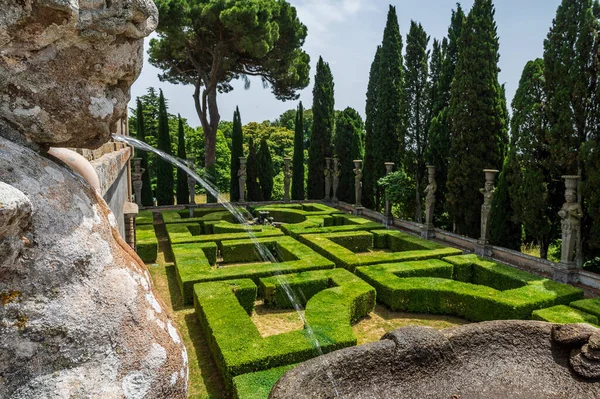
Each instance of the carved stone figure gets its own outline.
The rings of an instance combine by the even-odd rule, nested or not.
[[[426,208],[426,227],[432,230],[433,226],[433,221],[434,209],[436,198],[437,187],[436,176],[436,171],[435,166],[428,165],[428,185],[425,189],[426,199],[425,198]]]
[[[330,196],[332,181],[332,177],[331,162],[332,158],[327,157],[326,160],[326,165],[324,170],[325,180],[325,196],[324,200],[326,201],[330,201],[331,200]]]
[[[391,204],[389,198],[388,191],[388,187],[386,187],[385,214],[388,224],[393,221],[393,217],[391,208]],[[386,171],[386,175],[392,173],[394,165],[396,165],[392,162],[386,162],[385,165]]]
[[[339,201],[337,197],[337,192],[341,175],[340,164],[339,159],[334,157],[333,160],[333,195],[332,200],[336,205]]]
[[[288,157],[284,157],[284,201],[289,203],[290,199],[290,193],[291,171],[290,164],[292,159]]]
[[[196,189],[195,189],[197,181],[192,176],[188,175],[187,180],[190,198],[189,204],[191,205],[195,205],[196,204],[195,199]],[[195,159],[194,157],[191,157],[187,158],[187,163],[188,167],[192,170],[194,170]]]
[[[239,186],[240,197],[238,202],[240,203],[244,203],[245,201],[245,187],[247,175],[246,169],[246,165],[247,159],[244,157],[239,157],[240,163],[240,169],[238,170]]]
[[[562,236],[561,263],[572,265],[574,262],[574,254],[577,246],[577,242],[579,235],[580,223],[583,213],[580,205],[577,201],[577,186],[580,176],[562,176],[565,181],[565,202],[558,213],[561,219]]]
[[[355,207],[362,207],[361,203],[362,189],[362,175],[363,177],[362,168],[362,160],[353,160],[355,167],[353,170],[355,174]]]
[[[134,191],[136,203],[141,209],[142,205],[141,200],[141,195],[143,183],[142,179],[145,169],[141,168],[141,164],[142,158],[134,158],[134,170],[132,173],[132,183]]]
[[[125,116],[130,86],[141,70],[143,39],[157,24],[157,10],[151,0],[115,0],[111,1],[63,0],[30,1],[4,0],[0,9],[0,314],[0,398],[187,398],[188,360],[185,347],[167,308],[157,296],[145,265],[119,235],[115,218],[102,198],[83,178],[45,152],[51,146],[95,148],[108,141],[117,121]]]
[[[500,172],[496,170],[485,169],[484,171],[486,180],[484,188],[480,189],[480,192],[483,194],[484,200],[481,210],[481,236],[478,242],[482,245],[487,245],[489,242],[489,220],[490,220],[492,204],[495,191],[494,185],[495,175]]]

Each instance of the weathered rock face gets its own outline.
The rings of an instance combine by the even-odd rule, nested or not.
[[[323,398],[382,398],[480,399],[499,398],[524,399],[596,399],[600,397],[600,362],[596,360],[599,330],[586,325],[556,326],[549,323],[528,321],[496,321],[461,326],[440,331],[422,327],[406,327],[385,335],[379,342],[341,350],[306,362],[285,374],[270,394],[270,399]]]
[[[10,125],[15,136],[10,140],[23,142],[30,146],[42,146],[95,148],[109,140],[111,128],[124,114],[129,98],[129,88],[141,71],[143,38],[155,28],[157,23],[157,12],[152,0],[51,0],[43,1],[21,0],[3,0],[0,9],[0,123]]]
[[[84,181],[66,168],[24,147],[0,138],[0,182],[0,220],[0,398],[29,398],[185,398],[187,383],[187,353],[179,335],[163,304],[154,294],[149,274],[139,259],[119,237],[106,205]]]

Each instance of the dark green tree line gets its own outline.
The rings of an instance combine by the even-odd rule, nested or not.
[[[243,153],[243,135],[241,117],[238,106],[235,108],[233,119],[233,125],[231,141],[231,155],[230,178],[230,201],[238,201],[240,198],[239,184],[238,177],[238,173],[240,166],[240,162],[239,158],[244,156]]]
[[[137,155],[136,156],[141,159],[141,167],[145,170],[142,177],[142,181],[141,204],[145,207],[154,206],[154,200],[152,192],[151,179],[151,170],[148,163],[148,157],[149,155],[146,151],[136,150]],[[136,111],[137,120],[136,133],[136,138],[141,141],[146,143],[145,126],[145,121],[142,102],[139,97],[136,102],[137,106]]]
[[[263,201],[271,201],[273,186],[274,173],[273,162],[267,141],[264,137],[260,142],[260,146],[257,155],[257,159],[258,169],[257,174]]]
[[[349,107],[338,114],[336,121],[336,131],[334,141],[334,153],[339,158],[341,175],[337,192],[337,196],[339,200],[349,203],[355,203],[354,165],[353,160],[362,159],[364,154],[363,135],[364,127],[362,119],[356,110]]]
[[[181,169],[177,167],[177,187],[176,192],[177,200],[177,204],[188,204],[190,196],[188,183],[187,181],[188,175]],[[184,127],[182,119],[180,115],[178,115],[178,148],[177,155],[178,159],[187,160]]]
[[[375,174],[375,170],[372,166],[374,163],[374,156],[373,143],[375,139],[374,125],[374,121],[377,111],[377,90],[379,79],[379,63],[381,50],[381,46],[378,46],[375,56],[370,68],[369,81],[366,96],[365,142],[363,178],[362,204],[369,209],[373,209],[375,204],[375,194],[377,182]]]
[[[304,200],[305,196],[304,160],[304,128],[303,119],[304,111],[301,101],[296,111],[294,127],[294,147],[292,171],[291,194],[291,198],[294,200]]]
[[[156,162],[157,166],[157,175],[156,196],[158,205],[174,205],[174,186],[173,165],[159,157]],[[168,116],[164,96],[161,89],[159,97],[158,139],[157,141],[158,149],[169,155],[172,155]]]

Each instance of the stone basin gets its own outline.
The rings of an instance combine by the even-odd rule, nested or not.
[[[340,350],[306,362],[285,374],[278,382],[270,394],[269,399],[320,398],[407,398],[464,399],[482,398],[543,399],[553,398],[585,399],[600,398],[600,362],[597,350],[600,336],[600,330],[585,324],[563,325],[531,321],[495,321],[466,325],[438,331],[428,327],[409,327],[399,329],[385,335],[378,342]]]

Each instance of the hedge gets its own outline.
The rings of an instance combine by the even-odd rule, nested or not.
[[[207,338],[208,345],[218,367],[226,382],[230,387],[234,376],[301,362],[319,355],[312,340],[316,338],[323,353],[350,346],[356,345],[357,341],[353,333],[351,323],[358,318],[364,316],[374,309],[375,301],[375,290],[356,276],[344,270],[336,269],[305,273],[301,276],[287,276],[291,280],[306,278],[312,279],[315,275],[328,280],[328,285],[332,287],[317,293],[306,303],[305,318],[314,336],[306,329],[299,330],[263,338],[235,295],[229,282],[213,282],[194,285],[194,304],[198,318]],[[265,284],[274,284],[277,290],[280,283],[270,278]],[[250,284],[251,280],[246,280],[245,284]]]
[[[226,240],[237,240],[250,237],[248,231],[242,232],[236,232],[217,234],[201,234],[202,229],[199,223],[177,223],[175,224],[167,224],[166,229],[169,241],[172,245],[176,244],[206,242],[215,242],[220,243]],[[258,238],[282,236],[285,235],[278,229],[271,226],[248,226],[254,238]],[[227,222],[221,222],[217,225],[225,224]]]
[[[293,364],[274,368],[267,370],[251,373],[241,375],[233,378],[234,399],[267,399],[273,387],[282,376],[288,371],[297,366],[297,364]]]
[[[136,226],[136,250],[139,257],[146,263],[152,263],[156,261],[158,250],[158,241],[155,234],[154,226],[151,224],[142,225]]]
[[[194,217],[190,217],[190,213],[189,209],[181,210],[174,210],[162,211],[161,213],[164,224],[175,223],[183,223],[200,222],[205,217],[210,214],[215,213],[220,213],[221,217],[225,212],[230,213],[222,207],[214,207],[212,208],[194,208]]]
[[[528,319],[534,310],[561,304],[567,304],[584,296],[582,290],[571,286],[540,278],[524,272],[514,273],[520,277],[523,284],[520,288],[500,290],[487,286],[448,279],[455,274],[452,263],[436,260],[429,260],[425,262],[411,262],[403,264],[381,265],[357,268],[355,273],[377,289],[378,300],[392,309],[418,313],[448,314],[460,316],[472,321],[480,321],[504,319]],[[472,262],[474,268],[486,268],[486,278],[491,279],[495,273],[501,286],[506,280],[506,267],[481,259],[470,258],[465,258]],[[449,267],[445,267],[439,262],[448,263]],[[455,260],[455,256],[443,260]],[[411,274],[418,277],[402,277]]]
[[[304,222],[295,224],[286,224],[281,226],[281,229],[287,234],[297,238],[301,235],[308,234],[326,234],[338,232],[370,231],[386,228],[381,223],[373,222],[365,218],[342,214],[336,215],[308,216]]]
[[[145,211],[140,211],[136,217],[135,222],[136,220],[136,226],[153,224],[153,212],[149,210],[143,210]]]
[[[229,267],[212,268],[210,263],[205,254],[203,245],[210,245],[216,256],[216,243],[176,244],[172,246],[178,282],[185,304],[191,304],[193,300],[193,285],[202,282],[248,278],[252,278],[257,284],[260,277],[267,277],[277,273],[286,274],[312,270],[329,269],[335,268],[333,263],[304,245],[287,236],[259,238],[257,242],[266,246],[276,253],[280,262],[275,264],[253,264]],[[255,252],[254,240],[246,239],[241,240],[223,241],[220,246],[225,263],[241,263],[262,260]]]
[[[344,268],[350,271],[354,271],[356,267],[375,264],[439,258],[461,254],[461,250],[442,246],[436,243],[428,241],[397,231],[374,231],[370,232],[344,232],[316,235],[312,234],[299,236],[301,241],[336,264],[336,267]],[[394,248],[397,252],[374,253],[372,252],[356,253],[351,250],[352,246],[348,243],[354,240],[367,240],[366,236],[372,238],[374,247],[379,249]],[[344,240],[344,245],[337,244],[335,240]]]
[[[584,299],[577,301],[572,302],[569,304],[571,307],[595,316],[600,318],[600,298],[593,298],[591,299]]]
[[[599,324],[597,316],[582,311],[569,306],[562,305],[558,305],[549,308],[537,310],[532,313],[532,319],[537,320],[561,324],[582,323],[588,323],[596,326]]]

